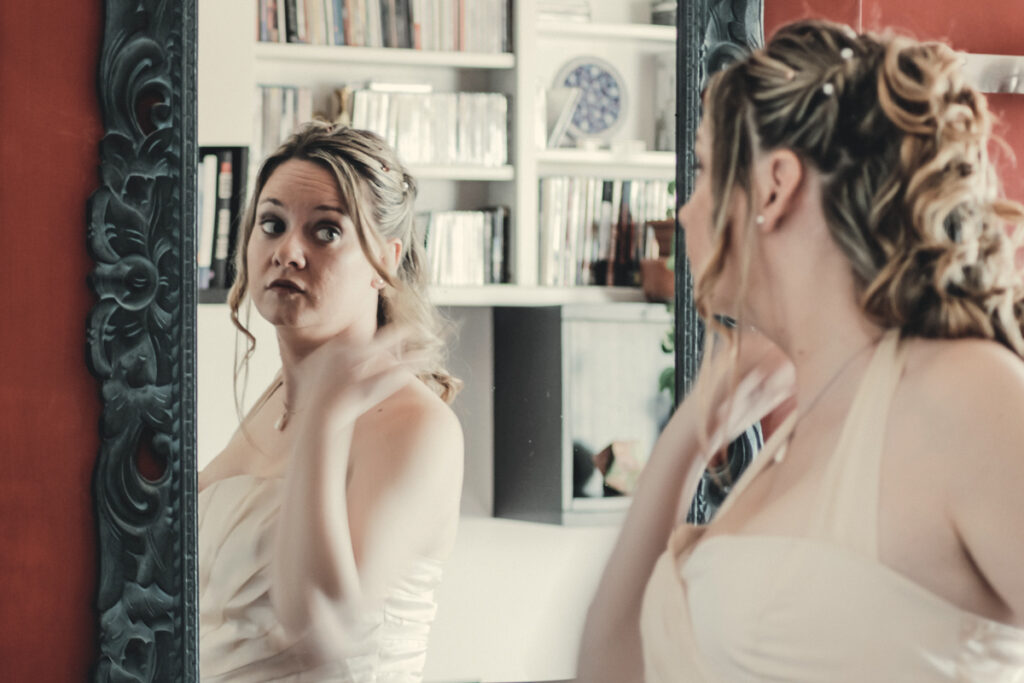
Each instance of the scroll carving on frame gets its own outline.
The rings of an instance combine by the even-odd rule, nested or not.
[[[87,361],[99,383],[102,399],[101,442],[92,479],[98,531],[99,582],[96,603],[99,620],[99,655],[93,672],[96,681],[198,681],[195,504],[196,482],[194,426],[195,250],[192,226],[195,210],[195,0],[105,0],[104,30],[98,74],[98,88],[105,133],[100,145],[100,186],[89,200],[87,243],[95,264],[89,279],[97,300],[87,321]],[[140,462],[158,463],[141,469]]]

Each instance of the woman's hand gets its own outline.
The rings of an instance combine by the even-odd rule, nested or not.
[[[735,341],[719,337],[708,350],[710,357],[703,362],[692,390],[665,430],[670,439],[673,435],[670,430],[691,426],[680,413],[691,412],[700,431],[698,437],[707,441],[702,451],[705,457],[713,459],[715,454],[723,453],[726,446],[750,427],[795,394],[795,372],[792,363],[776,345],[756,330],[746,329],[734,336]]]
[[[292,377],[296,402],[292,409],[295,414],[304,414],[310,411],[327,411],[345,424],[351,424],[357,418],[396,392],[412,378],[412,370],[419,358],[403,355],[402,348],[408,334],[396,325],[388,325],[382,329],[368,342],[362,343],[339,337],[329,340],[296,364]]]

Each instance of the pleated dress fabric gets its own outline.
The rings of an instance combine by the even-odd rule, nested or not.
[[[345,627],[346,635],[329,658],[311,654],[324,649],[311,647],[307,638],[289,640],[276,619],[269,595],[269,572],[274,528],[284,483],[283,479],[238,475],[212,483],[198,495],[200,650],[200,672],[203,683],[257,683],[267,681],[327,681],[345,683],[417,683],[421,681],[430,627],[436,613],[435,591],[441,580],[441,563],[433,558],[417,557],[411,569],[389,590],[384,602]]]

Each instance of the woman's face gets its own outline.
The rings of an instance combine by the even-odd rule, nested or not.
[[[333,175],[320,165],[304,160],[288,160],[274,170],[260,193],[256,209],[256,220],[247,246],[248,290],[259,313],[283,333],[296,334],[309,341],[322,341],[340,334],[372,335],[376,328],[378,290],[375,286],[376,273],[361,249],[354,225]]]
[[[687,253],[695,282],[699,281],[710,261],[714,251],[716,241],[713,235],[713,219],[714,201],[711,188],[711,171],[712,143],[710,131],[703,120],[698,129],[694,150],[696,163],[694,187],[689,199],[678,211],[678,219],[684,229]],[[716,314],[736,315],[730,308],[735,300],[739,282],[736,256],[739,252],[736,238],[732,239],[725,260],[724,269],[715,282],[709,302]],[[728,215],[726,229],[732,230],[734,237],[742,233],[734,228],[744,214],[745,200],[736,189],[732,194],[732,205]]]
[[[695,180],[693,190],[688,200],[678,211],[678,219],[684,230],[687,254],[695,280],[699,280],[711,256],[712,236],[712,198],[709,168],[711,147],[707,129],[702,120],[698,130],[694,149],[695,157]]]

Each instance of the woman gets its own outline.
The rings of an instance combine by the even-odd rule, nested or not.
[[[228,297],[234,322],[255,343],[237,314],[246,296],[277,331],[282,370],[227,446],[200,474],[199,519],[200,581],[200,664],[203,681],[326,680],[336,681],[420,681],[441,566],[452,546],[458,517],[463,448],[461,429],[447,403],[456,393],[456,381],[442,368],[437,313],[425,299],[421,249],[413,235],[414,182],[385,143],[373,133],[313,123],[293,136],[261,165],[240,236],[236,282]]]
[[[1022,207],[1001,199],[987,152],[991,122],[984,98],[962,80],[956,55],[944,45],[868,35],[825,22],[801,22],[780,30],[765,48],[715,75],[708,84],[696,150],[698,173],[692,196],[679,213],[697,283],[697,306],[707,321],[716,313],[738,318],[742,333],[719,330],[728,347],[708,356],[692,393],[673,417],[652,454],[587,620],[579,664],[580,681],[1018,681],[1024,679],[1024,400],[1024,279],[1015,264],[1010,229],[1024,222]],[[797,404],[707,527],[676,526],[680,498],[687,500],[711,453],[794,394]]]

